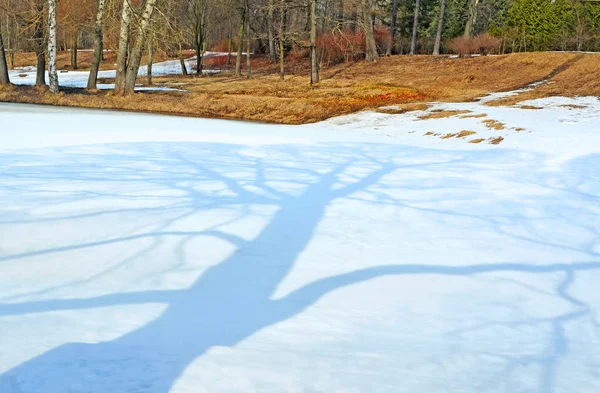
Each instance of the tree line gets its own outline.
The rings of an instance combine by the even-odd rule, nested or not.
[[[98,70],[107,49],[117,53],[115,92],[122,95],[132,93],[142,58],[147,53],[150,61],[156,50],[180,58],[182,73],[202,74],[206,55],[209,50],[226,52],[230,63],[235,56],[235,76],[251,75],[250,53],[266,55],[274,63],[278,62],[281,78],[285,79],[285,62],[289,56],[310,58],[312,84],[319,82],[319,66],[363,58],[371,63],[381,56],[397,54],[441,54],[449,52],[495,51],[501,53],[538,50],[598,50],[600,33],[600,2],[578,0],[0,0],[0,84],[9,84],[8,68],[15,64],[15,54],[26,51],[35,52],[37,61],[37,85],[46,85],[46,68],[51,92],[58,91],[56,56],[58,50],[69,50],[72,69],[78,69],[78,51],[82,49],[94,50],[88,88],[96,89]],[[185,66],[184,50],[194,49],[195,65],[192,71]]]

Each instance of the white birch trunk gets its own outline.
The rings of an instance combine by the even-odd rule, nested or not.
[[[49,77],[50,93],[59,93],[59,85],[57,68],[56,63],[57,47],[56,24],[56,0],[48,0],[48,67]]]

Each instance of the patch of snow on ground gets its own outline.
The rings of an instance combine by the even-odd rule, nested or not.
[[[59,83],[61,87],[82,88],[86,88],[89,75],[89,71],[70,71],[66,72],[59,72]],[[36,67],[28,66],[9,70],[9,76],[13,84],[18,85],[34,85],[36,81]],[[153,64],[152,72],[154,76],[176,75],[181,73],[181,64],[179,60],[170,60]],[[155,87],[136,87],[136,91],[185,91],[185,90],[163,87],[153,86]],[[105,70],[98,73],[98,78],[115,78],[116,74],[116,70]],[[185,59],[188,72],[192,72],[192,69],[195,64],[195,58]],[[138,73],[138,77],[143,77],[147,76],[147,66],[140,66]],[[98,84],[98,89],[105,90],[114,89],[114,84]],[[228,54],[219,52],[207,52],[205,56],[222,56]],[[218,70],[204,70],[203,73],[218,73]],[[46,71],[46,80],[48,80],[48,74]]]
[[[418,114],[388,115],[367,112],[302,127],[5,104],[0,104],[0,301],[0,393],[173,393],[208,392],[549,393],[594,392],[600,385],[600,175],[600,137],[594,130],[599,110],[597,99],[553,99],[534,102],[547,109],[484,108],[491,117],[532,131],[517,133],[500,145],[477,145],[422,136],[428,130],[447,132],[478,126],[481,119],[415,119]],[[476,103],[438,104],[434,107],[484,110]],[[585,109],[566,108],[565,103],[587,104]]]

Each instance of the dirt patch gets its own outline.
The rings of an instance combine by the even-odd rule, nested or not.
[[[500,131],[505,129],[505,124],[501,122],[492,119],[482,121],[482,122],[488,129]]]

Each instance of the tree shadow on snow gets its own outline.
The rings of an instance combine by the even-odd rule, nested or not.
[[[26,159],[40,162],[38,166],[17,168],[4,174],[2,178],[22,181],[13,187],[7,181],[3,186],[7,192],[32,192],[43,184],[65,181],[118,184],[138,183],[146,185],[136,197],[153,197],[153,191],[166,189],[179,193],[177,197],[165,196],[162,206],[135,207],[84,213],[68,217],[45,217],[33,222],[95,217],[107,214],[139,213],[152,215],[172,211],[171,217],[149,231],[73,244],[0,257],[0,262],[94,247],[144,238],[158,239],[170,236],[179,239],[179,245],[199,236],[208,236],[231,244],[237,250],[219,264],[207,269],[189,288],[120,293],[82,299],[50,300],[0,304],[0,315],[17,315],[62,310],[78,310],[121,305],[161,303],[167,308],[153,321],[113,340],[95,344],[69,343],[56,348],[20,365],[0,376],[0,393],[168,393],[189,364],[214,346],[233,346],[267,327],[298,315],[331,291],[382,276],[430,274],[470,276],[495,272],[564,273],[566,278],[557,288],[557,294],[577,306],[577,313],[558,317],[553,323],[560,339],[561,323],[581,315],[582,309],[567,292],[576,272],[600,269],[600,264],[593,254],[588,262],[547,264],[507,263],[461,266],[402,264],[373,267],[325,278],[308,284],[280,298],[274,298],[275,291],[291,271],[298,257],[308,245],[328,206],[337,200],[363,197],[365,202],[375,205],[404,205],[389,194],[392,186],[383,185],[382,179],[397,170],[463,162],[463,155],[444,153],[423,163],[395,163],[391,147],[359,146],[305,149],[301,155],[294,148],[270,147],[268,152],[273,158],[244,155],[241,147],[212,144],[140,144],[123,146],[114,152],[100,155],[64,152],[63,160],[52,164],[34,156]],[[249,240],[219,228],[191,231],[173,230],[170,226],[203,210],[246,205],[262,205],[277,208],[258,235]],[[122,197],[118,191],[79,190],[71,192],[71,199],[93,199],[97,197]],[[540,393],[552,392],[553,375],[546,374],[540,384]],[[138,258],[152,252],[156,242],[136,254]],[[219,185],[208,193],[201,188],[204,182]],[[27,219],[19,216],[5,219],[5,223]],[[110,273],[113,267],[87,280]],[[58,195],[55,203],[69,203]],[[125,258],[118,266],[129,263],[132,258]],[[550,374],[554,372],[550,363],[545,370]],[[476,187],[465,179],[462,185]],[[291,161],[295,156],[303,162]]]

